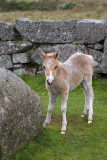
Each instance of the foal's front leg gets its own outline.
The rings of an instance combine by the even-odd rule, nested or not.
[[[61,134],[65,134],[66,130],[67,121],[66,117],[67,105],[68,93],[66,92],[67,93],[63,93],[61,96],[61,105],[62,119],[63,119],[62,123]]]
[[[48,110],[47,114],[46,119],[43,125],[45,127],[51,122],[51,118],[52,112],[54,108],[55,102],[57,97],[58,96],[49,92],[49,101]]]

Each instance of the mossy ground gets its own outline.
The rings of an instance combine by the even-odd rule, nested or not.
[[[43,129],[43,132],[37,136],[32,141],[28,142],[25,146],[12,156],[11,157],[6,159],[7,160],[106,160],[107,156],[107,80],[95,80],[94,78],[93,82],[94,96],[94,114],[93,123],[90,125],[87,124],[87,117],[83,118],[80,117],[81,114],[83,110],[84,104],[84,95],[82,90],[80,86],[76,89],[70,92],[68,101],[67,114],[68,125],[67,126],[67,131],[65,135],[61,135],[60,132],[62,120],[60,105],[61,105],[60,98],[59,96],[58,98],[52,116],[52,121],[49,126],[45,129]],[[31,77],[21,76],[21,77],[32,89],[36,91],[41,98],[43,104],[44,116],[45,119],[46,115],[48,103],[48,93],[46,89],[45,88],[45,78],[44,76],[38,77]]]

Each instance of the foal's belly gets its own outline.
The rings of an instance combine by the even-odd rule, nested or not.
[[[72,90],[76,88],[76,87],[80,85],[80,83],[83,81],[84,75],[80,72],[81,73],[77,72],[79,73],[74,73],[70,78],[70,90]]]

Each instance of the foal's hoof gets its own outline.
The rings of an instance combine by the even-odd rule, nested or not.
[[[65,130],[61,130],[61,134],[65,134],[67,132]]]
[[[44,121],[43,126],[45,129],[47,125]]]
[[[88,115],[82,114],[81,116],[82,118]]]
[[[88,120],[88,124],[91,124],[92,122],[92,120]]]

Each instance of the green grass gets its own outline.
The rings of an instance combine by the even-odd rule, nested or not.
[[[67,127],[67,131],[65,135],[61,135],[60,133],[61,125],[62,118],[60,108],[61,103],[60,101],[60,97],[58,97],[52,116],[52,121],[49,126],[45,129],[44,129],[42,133],[35,137],[33,141],[28,142],[25,146],[12,156],[11,157],[6,159],[7,160],[106,160],[107,158],[107,80],[93,80],[93,86],[95,98],[94,99],[94,119],[92,124],[90,125],[87,124],[87,117],[83,118],[80,117],[81,114],[83,110],[84,102],[84,95],[82,89],[79,87],[76,89],[70,92],[68,102],[67,117],[68,123]],[[48,93],[46,89],[45,88],[45,80],[44,76],[38,77],[29,77],[21,76],[21,77],[32,89],[36,91],[41,98],[43,104],[44,116],[45,118],[46,116],[48,101]]]

